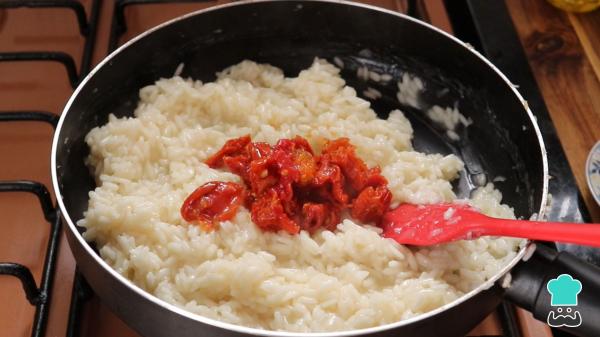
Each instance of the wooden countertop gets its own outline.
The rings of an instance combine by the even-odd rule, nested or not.
[[[585,172],[585,164],[589,150],[600,138],[600,10],[591,13],[581,14],[566,13],[554,7],[544,0],[506,0],[512,19],[545,102],[580,190],[594,222],[600,223],[600,208],[595,202],[586,183]]]

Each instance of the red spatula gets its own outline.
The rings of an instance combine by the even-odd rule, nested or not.
[[[546,241],[555,241],[600,247],[600,224],[565,223],[501,219],[485,216],[470,206],[461,204],[440,204],[424,205],[403,204],[385,214],[381,223],[384,237],[391,238],[402,244],[419,245],[431,245],[465,239],[474,239],[484,235],[491,236],[504,236],[524,238]]]

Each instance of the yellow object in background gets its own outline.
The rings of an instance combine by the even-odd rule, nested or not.
[[[564,10],[572,12],[578,12],[580,13],[592,11],[600,7],[600,0],[547,0],[552,4],[557,7]]]

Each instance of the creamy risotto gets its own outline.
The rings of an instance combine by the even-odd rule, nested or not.
[[[245,61],[222,71],[215,82],[205,83],[179,77],[164,79],[140,90],[140,101],[133,118],[110,117],[107,125],[91,130],[86,139],[91,151],[88,161],[97,182],[97,188],[89,194],[89,208],[78,224],[86,228],[85,238],[96,243],[102,258],[117,271],[141,288],[161,299],[196,314],[249,327],[290,331],[334,331],[371,327],[419,315],[452,301],[485,281],[515,256],[520,240],[505,238],[482,238],[423,248],[407,247],[381,237],[379,228],[343,220],[334,232],[322,231],[310,235],[304,231],[297,235],[261,231],[251,220],[247,209],[241,208],[232,220],[221,223],[219,230],[204,232],[199,226],[184,222],[179,211],[183,200],[200,185],[214,180],[239,182],[239,177],[226,171],[208,168],[204,161],[230,139],[250,134],[253,140],[274,143],[280,139],[303,135],[319,153],[325,139],[348,137],[356,147],[358,156],[370,166],[379,165],[393,195],[393,203],[433,203],[455,200],[450,182],[457,177],[464,164],[454,155],[425,154],[412,151],[412,127],[400,110],[393,110],[386,120],[377,118],[368,101],[359,98],[353,88],[346,86],[337,67],[319,59],[296,77],[286,78],[279,68]],[[489,184],[475,192],[470,202],[491,216],[514,218],[512,208],[501,204],[501,194]]]

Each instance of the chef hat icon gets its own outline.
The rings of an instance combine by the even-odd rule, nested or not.
[[[581,292],[582,288],[582,284],[579,280],[575,279],[570,275],[566,274],[560,274],[557,278],[550,280],[547,284],[547,289],[551,296],[551,306],[574,306],[578,303],[577,299],[577,295]]]

